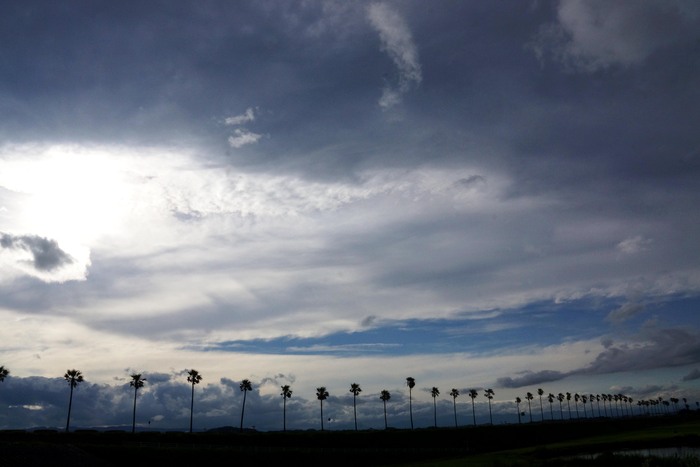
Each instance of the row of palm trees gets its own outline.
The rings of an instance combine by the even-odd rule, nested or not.
[[[595,416],[593,403],[597,404],[598,416],[631,416],[634,399],[622,394],[572,394],[568,392],[556,394],[549,393],[546,398],[550,405],[550,419],[554,420],[554,400],[559,402],[560,419],[564,420],[563,402],[567,401],[568,418],[572,419],[571,401],[573,398],[576,418],[580,418],[579,401],[583,406],[584,418]],[[670,405],[673,404],[677,412],[680,399],[672,397],[668,400],[660,398],[637,401],[640,413],[644,410],[649,414],[663,414],[663,408],[670,414]],[[69,431],[72,406],[73,390],[85,380],[80,370],[70,369],[63,375],[70,388],[68,412],[65,431]],[[195,387],[204,378],[196,369],[186,370],[188,382],[191,386],[191,398],[189,432],[193,432],[194,399]],[[132,433],[136,431],[136,405],[138,390],[143,387],[147,380],[139,373],[131,373],[129,386],[134,388],[134,397],[132,419]],[[253,391],[251,380],[243,379],[239,386],[244,396],[241,409],[240,430],[243,429],[247,391]],[[353,395],[354,429],[358,430],[357,419],[357,397],[363,391],[358,383],[352,383],[349,390]],[[286,404],[293,394],[290,385],[282,385],[280,394],[283,398],[283,430],[286,431]],[[325,386],[316,388],[316,396],[320,403],[321,430],[324,431],[323,402],[330,396]],[[406,384],[409,390],[409,412],[411,429],[414,429],[412,407],[412,390],[416,385],[415,377],[406,377]],[[379,398],[383,403],[385,429],[388,428],[387,415],[387,403],[391,398],[390,392],[382,388]],[[493,425],[492,408],[491,403],[495,393],[493,389],[489,388],[484,390],[483,396],[487,399],[489,410],[489,422]],[[434,417],[434,426],[437,427],[437,405],[436,400],[440,393],[438,387],[431,387],[430,394],[433,399]],[[476,427],[475,400],[479,394],[476,389],[469,389],[467,393],[471,400],[473,423]],[[453,399],[454,423],[458,427],[456,398],[461,394],[458,389],[452,388],[449,394]],[[540,387],[537,391],[541,415],[541,422],[545,420],[543,404],[544,390]],[[529,421],[533,422],[531,402],[535,397],[533,393],[527,392],[525,396],[528,406]],[[515,400],[519,424],[525,414],[519,407],[523,400],[517,396]],[[9,375],[9,370],[0,365],[0,383]],[[689,408],[687,400],[683,398],[685,408]],[[586,405],[590,401],[591,407],[587,410]],[[602,400],[603,411],[599,408]],[[700,408],[700,403],[696,403]]]

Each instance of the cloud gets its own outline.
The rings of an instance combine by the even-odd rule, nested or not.
[[[226,125],[241,125],[245,123],[250,122],[255,120],[255,116],[253,108],[248,108],[244,114],[239,115],[226,118],[225,121]]]
[[[645,309],[644,305],[636,303],[626,303],[618,308],[612,311],[607,315],[606,320],[610,322],[619,323],[624,321],[639,313]]]
[[[694,369],[689,373],[687,375],[683,376],[682,381],[691,381],[695,380],[700,379],[700,369],[696,368],[697,369]]]
[[[262,136],[261,134],[257,134],[245,129],[235,129],[235,136],[230,136],[228,139],[229,145],[234,148],[239,148],[246,145],[256,143]]]
[[[622,254],[632,255],[646,250],[648,246],[652,243],[650,239],[645,238],[639,235],[633,237],[627,238],[618,243],[616,247]]]
[[[697,37],[697,21],[700,17],[700,10],[695,2],[683,1],[653,0],[642,2],[610,2],[603,0],[586,1],[576,0],[561,0],[557,10],[557,22],[543,26],[531,47],[540,58],[549,53],[554,59],[575,70],[591,72],[615,66],[627,67],[641,63],[654,52],[669,44]]]
[[[544,370],[536,372],[528,371],[521,375],[514,378],[512,377],[503,377],[497,379],[497,384],[499,387],[510,388],[517,388],[527,386],[532,386],[547,382],[550,382],[560,380],[567,376],[567,373],[549,370]]]
[[[403,95],[409,91],[413,86],[421,83],[422,79],[421,66],[419,62],[418,53],[410,31],[403,18],[397,13],[393,11],[384,3],[373,3],[368,8],[368,17],[373,27],[378,31],[381,42],[381,50],[386,52],[392,60],[398,71],[398,78],[396,83],[387,82],[384,89],[383,94],[379,101],[380,107],[387,109],[400,103]]]
[[[7,249],[17,249],[26,251],[31,254],[33,267],[38,271],[47,271],[49,272],[73,263],[73,258],[59,247],[58,243],[54,240],[34,235],[27,235],[15,236],[4,233],[0,233],[0,247]]]

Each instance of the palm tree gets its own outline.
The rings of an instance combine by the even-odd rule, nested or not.
[[[577,392],[574,396],[576,413],[577,415],[577,419],[581,418],[580,417],[579,411],[578,408],[578,403],[580,399],[580,396]]]
[[[382,390],[380,394],[380,399],[383,401],[384,411],[385,429],[389,428],[388,427],[387,420],[386,403],[390,398],[391,396],[389,391],[387,390]]]
[[[187,372],[188,375],[187,380],[191,385],[191,398],[190,423],[189,432],[192,433],[193,427],[193,409],[194,393],[194,389],[195,385],[201,383],[202,377],[196,369],[192,369]]]
[[[570,401],[572,397],[572,394],[569,392],[566,393],[567,407],[568,405],[569,420],[571,420],[572,416],[571,417]]]
[[[530,423],[534,422],[533,421],[532,419],[531,406],[531,402],[534,398],[533,394],[531,392],[527,392],[526,397],[526,399],[528,402],[529,415]]]
[[[538,388],[537,392],[539,396],[540,405],[541,411],[541,419],[543,422],[544,418],[543,412],[542,397],[544,393],[544,392],[542,388]]]
[[[356,402],[356,398],[358,394],[362,391],[359,384],[355,383],[352,383],[349,391],[353,393],[353,399],[354,419],[355,431],[357,431],[357,423]]]
[[[66,371],[64,375],[64,379],[69,383],[70,387],[70,393],[68,413],[67,420],[66,428],[66,432],[70,431],[69,430],[70,419],[72,406],[72,401],[73,389],[77,387],[79,383],[83,382],[84,380],[82,373],[79,370],[71,369]]]
[[[560,415],[562,421],[563,419],[563,409],[562,404],[565,397],[563,393],[559,393],[557,396],[557,400],[559,401],[560,407]]]
[[[243,379],[239,386],[240,390],[244,392],[244,398],[242,406],[241,418],[240,423],[240,429],[242,432],[243,428],[243,424],[245,407],[247,393],[248,391],[252,391],[252,383],[247,379]]]
[[[458,389],[453,388],[449,394],[449,395],[453,397],[453,405],[454,413],[455,427],[458,427],[457,419],[456,404],[456,399],[459,395],[459,393]]]
[[[437,427],[436,408],[436,398],[440,393],[438,388],[436,387],[432,387],[431,392],[431,396],[433,397],[434,403],[434,426]]]
[[[415,388],[415,379],[412,377],[407,377],[406,379],[406,383],[409,389],[409,405],[410,419],[411,429],[415,428],[414,427],[412,413],[412,390],[414,386]]]
[[[132,429],[132,433],[136,432],[135,431],[136,406],[137,392],[139,388],[143,387],[146,379],[141,377],[143,375],[134,373],[130,375],[132,379],[129,386],[134,387],[134,402],[133,406]]]
[[[551,393],[549,393],[547,397],[548,401],[550,404],[550,417],[552,421],[553,419],[553,402],[555,398],[555,396]]]
[[[321,428],[322,432],[324,430],[323,417],[323,400],[327,399],[329,396],[329,394],[325,387],[321,386],[316,389],[316,394],[317,398],[320,402],[321,416]]]
[[[469,389],[469,395],[472,401],[473,417],[473,423],[475,427],[476,425],[475,412],[475,406],[474,401],[478,394],[477,390],[473,389]]]
[[[9,375],[10,371],[3,366],[0,366],[0,382],[3,382],[5,378]]]
[[[581,399],[583,406],[584,414],[584,418],[586,418],[588,417],[586,409],[586,404],[588,399],[586,395],[582,395],[581,398]]]
[[[279,394],[283,396],[283,431],[286,431],[286,400],[292,396],[292,390],[291,390],[289,385],[283,385],[282,387],[281,385],[282,392],[283,393]]]
[[[484,395],[488,400],[489,411],[490,419],[490,424],[492,425],[493,423],[492,418],[491,401],[493,398],[495,393],[494,392],[491,388],[489,388],[485,391]]]

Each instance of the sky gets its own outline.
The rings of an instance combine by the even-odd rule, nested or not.
[[[137,423],[140,429],[186,429],[191,393],[185,372],[196,368],[204,378],[195,389],[195,430],[239,425],[243,399],[239,383],[249,378],[244,425],[261,430],[282,429],[281,385],[291,385],[286,424],[289,429],[320,429],[318,386],[327,387],[326,429],[353,428],[351,382],[361,386],[357,404],[359,428],[384,428],[380,390],[389,390],[388,423],[400,429],[410,427],[409,396],[416,426],[445,425],[452,425],[455,401],[460,424],[490,422],[484,389],[493,388],[493,423],[517,423],[514,399],[541,388],[547,393],[624,394],[637,399],[678,397],[700,402],[700,6],[693,0],[599,1],[262,1],[0,1],[0,318],[3,323],[0,362],[11,373],[0,385],[0,428],[64,427],[69,394],[64,371],[78,368],[86,379],[75,391],[71,424],[78,427],[131,425],[130,373],[142,373],[147,383],[138,393]],[[479,390],[472,415],[468,389]],[[410,396],[405,378],[417,380]],[[432,386],[441,392],[433,407]]]

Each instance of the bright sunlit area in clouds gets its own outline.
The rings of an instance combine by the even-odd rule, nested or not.
[[[431,424],[430,388],[494,390],[494,414],[499,423],[513,423],[513,400],[542,386],[548,392],[623,392],[636,398],[677,396],[700,400],[700,220],[700,154],[697,50],[700,13],[690,2],[587,3],[559,0],[548,2],[442,2],[426,11],[425,2],[299,2],[271,9],[253,0],[233,9],[227,2],[178,6],[117,4],[105,10],[30,1],[6,5],[0,20],[3,55],[0,65],[0,317],[4,324],[0,364],[11,371],[0,389],[0,405],[14,408],[0,419],[0,429],[61,424],[65,368],[80,368],[87,381],[76,403],[75,426],[120,425],[129,421],[125,379],[132,370],[145,374],[141,421],[156,420],[158,429],[181,429],[186,423],[188,368],[202,372],[200,429],[229,425],[241,406],[239,381],[250,378],[255,389],[249,396],[251,424],[262,430],[278,430],[279,386],[292,386],[290,425],[301,430],[316,426],[315,387],[329,388],[328,414],[336,427],[349,427],[348,385],[361,383],[365,428],[381,426],[379,391],[391,390],[391,415],[397,427],[407,427],[406,377],[415,377],[414,407],[419,424]],[[451,401],[445,396],[438,403],[449,412]]]

